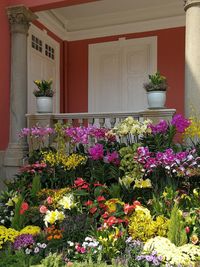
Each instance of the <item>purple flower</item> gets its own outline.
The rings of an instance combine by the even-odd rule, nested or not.
[[[171,122],[172,125],[174,125],[177,131],[177,132],[182,133],[184,132],[186,128],[188,128],[191,123],[191,121],[185,118],[180,114],[178,114],[174,116]]]
[[[98,160],[103,159],[104,155],[103,145],[102,144],[98,144],[98,142],[96,145],[90,148],[89,147],[89,151],[88,149],[89,154],[93,160]]]
[[[119,165],[120,161],[119,159],[119,155],[117,151],[115,151],[111,153],[109,151],[104,159],[105,161],[105,162],[109,163],[113,163],[115,165]]]
[[[25,248],[29,246],[34,244],[35,242],[33,236],[30,234],[23,234],[18,236],[17,236],[13,244],[13,248],[17,250],[20,250],[21,248]]]
[[[157,124],[155,125],[151,124],[150,123],[148,127],[151,128],[151,129],[154,135],[155,134],[162,133],[166,133],[168,128],[168,124],[167,121],[163,120],[159,120],[161,121]]]

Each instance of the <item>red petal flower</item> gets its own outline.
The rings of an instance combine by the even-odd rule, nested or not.
[[[97,211],[97,207],[93,207],[88,211],[92,214],[93,214]]]
[[[107,200],[103,197],[105,196],[99,196],[98,198],[97,196],[97,201],[100,202]]]

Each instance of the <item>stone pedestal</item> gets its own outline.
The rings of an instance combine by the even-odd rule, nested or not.
[[[26,127],[26,119],[25,115],[27,112],[27,38],[29,26],[31,21],[37,18],[30,10],[23,6],[15,6],[7,9],[7,12],[10,25],[11,37],[11,75],[10,98],[10,129],[9,144],[5,154],[4,163],[6,169],[7,177],[13,174],[17,171],[18,167],[23,164],[23,160],[26,155],[28,151],[28,147],[25,141],[20,141],[18,136],[22,128]]]
[[[192,115],[192,108],[195,112],[200,114],[200,108],[199,110],[200,100],[200,0],[185,0],[186,23],[186,37],[185,58],[186,62],[185,63],[185,115],[188,117]]]

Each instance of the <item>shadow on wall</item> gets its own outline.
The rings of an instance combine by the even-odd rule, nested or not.
[[[4,189],[5,186],[3,180],[4,182],[5,176],[5,174],[3,165],[4,155],[5,153],[2,151],[0,151],[0,190]]]
[[[199,119],[200,117],[200,81],[199,70],[196,66],[194,69],[194,67],[186,58],[185,68],[186,72],[185,79],[185,116],[188,117],[195,115],[198,115]],[[187,91],[186,89],[187,87]]]

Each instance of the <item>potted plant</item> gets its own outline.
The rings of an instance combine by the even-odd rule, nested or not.
[[[35,80],[34,83],[37,87],[38,88],[34,90],[33,94],[34,94],[36,98],[37,112],[42,113],[52,113],[53,111],[53,99],[54,92],[52,89],[52,85],[53,81],[51,80],[48,81],[44,80]]]
[[[144,84],[144,89],[145,89],[147,93],[147,97],[149,108],[164,108],[165,103],[166,99],[166,91],[168,86],[167,82],[166,77],[162,76],[159,72],[154,73],[156,74],[149,75],[149,82],[145,83]]]

